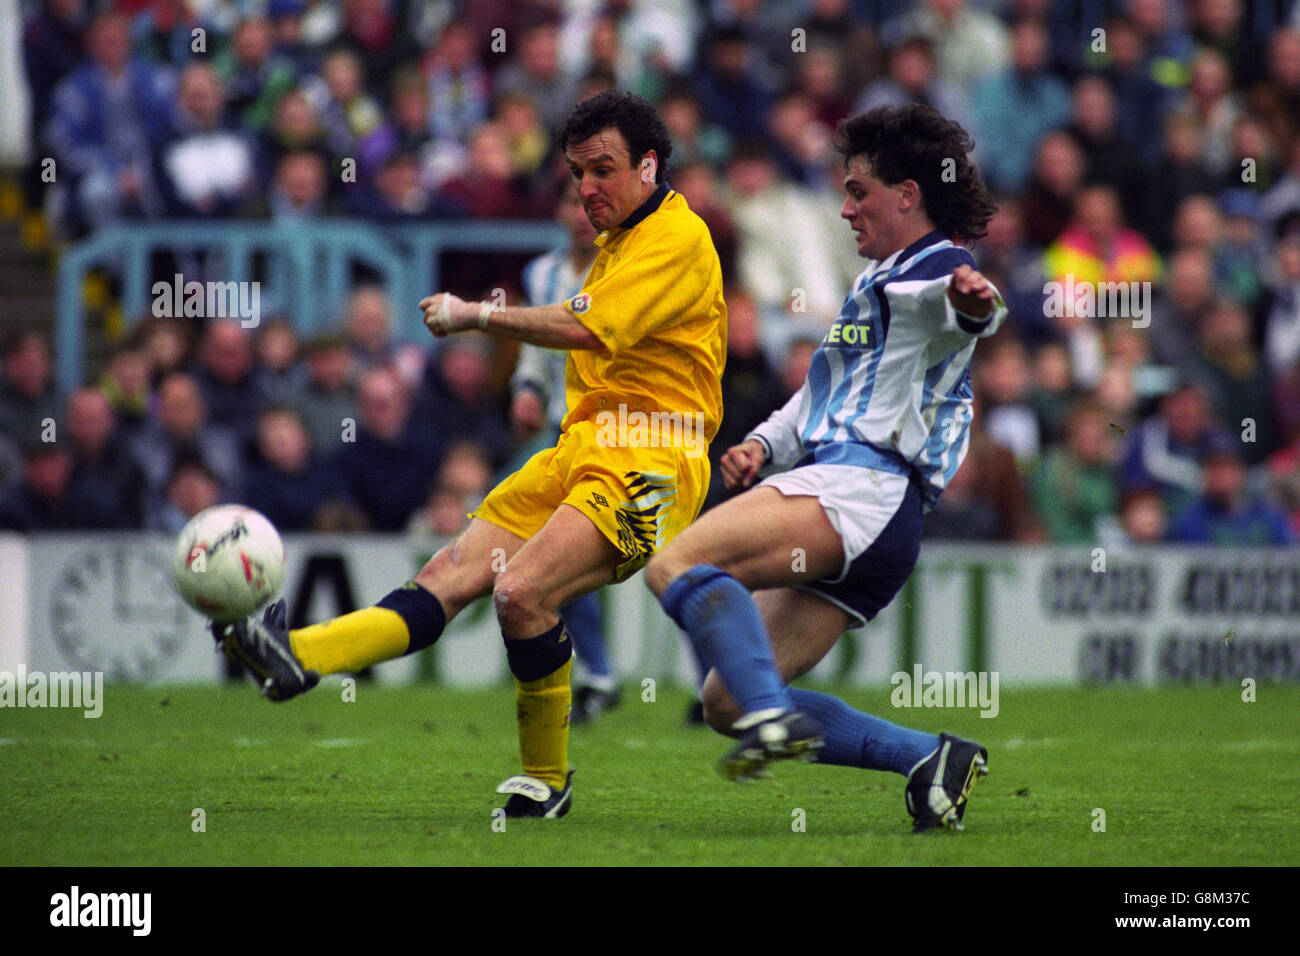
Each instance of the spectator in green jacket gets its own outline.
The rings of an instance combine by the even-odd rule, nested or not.
[[[1094,405],[1082,403],[1072,407],[1065,421],[1065,444],[1049,452],[1032,480],[1032,493],[1035,505],[1042,518],[1051,542],[1062,544],[1096,544],[1103,529],[1100,524],[1115,514],[1118,500],[1117,483],[1113,472],[1115,458],[1113,442],[1104,413]]]

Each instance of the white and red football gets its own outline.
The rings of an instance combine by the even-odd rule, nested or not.
[[[227,623],[250,616],[274,597],[283,583],[285,560],[283,544],[277,531],[270,521],[257,511],[240,505],[226,504],[207,509],[195,516],[181,531],[175,547],[172,572],[175,588],[187,603],[215,622]]]

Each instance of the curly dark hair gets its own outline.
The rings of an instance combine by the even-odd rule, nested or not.
[[[663,182],[672,148],[670,134],[654,107],[640,96],[622,90],[607,90],[582,100],[571,111],[558,135],[558,147],[565,153],[570,145],[580,143],[611,127],[617,128],[628,145],[633,169],[648,150],[654,150],[658,158],[655,182]]]
[[[839,122],[834,145],[847,164],[854,157],[865,157],[872,174],[890,187],[911,178],[919,185],[925,213],[938,230],[955,241],[970,241],[984,237],[997,206],[969,155],[975,143],[965,129],[929,106],[910,104],[897,107],[881,106]]]

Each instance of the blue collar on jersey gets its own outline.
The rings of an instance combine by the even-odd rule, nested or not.
[[[658,209],[671,190],[666,181],[660,183],[655,191],[631,214],[625,220],[619,224],[618,228],[629,229],[634,227]]]
[[[940,242],[946,241],[948,237],[936,229],[919,238],[900,252],[894,261],[895,265],[905,262],[925,248]]]

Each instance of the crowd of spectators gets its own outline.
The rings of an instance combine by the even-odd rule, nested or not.
[[[1011,307],[1004,329],[975,351],[972,451],[926,526],[933,537],[1086,544],[1170,541],[1233,544],[1290,543],[1300,531],[1300,3],[1235,0],[801,0],[553,0],[549,2],[360,0],[50,0],[32,5],[23,38],[36,141],[62,170],[46,210],[70,237],[121,217],[286,218],[340,215],[377,222],[551,217],[557,204],[555,131],[576,99],[615,85],[654,101],[674,137],[667,177],[708,224],[722,260],[731,320],[724,420],[713,458],[798,388],[809,357],[861,267],[840,212],[842,167],[830,144],[838,120],[875,105],[923,102],[964,123],[1000,210],[973,251]],[[451,527],[520,449],[505,393],[513,354],[479,337],[456,337],[438,353],[398,348],[387,337],[393,308],[378,288],[359,287],[332,333],[301,341],[291,325],[146,319],[106,362],[102,378],[65,397],[53,391],[48,343],[36,332],[9,335],[0,364],[0,528],[148,527],[172,530],[204,503],[239,499],[260,508],[285,529]],[[1084,306],[1075,290],[1099,292]]]
[[[145,322],[109,362],[100,381],[77,389],[62,403],[54,392],[48,343],[37,332],[17,332],[3,341],[3,389],[0,404],[0,529],[35,530],[151,528],[175,533],[201,509],[225,501],[243,502],[266,514],[281,530],[361,530],[454,533],[514,450],[505,421],[495,421],[487,392],[490,370],[487,352],[479,340],[454,341],[415,379],[397,362],[373,362],[376,345],[387,348],[387,303],[378,289],[361,288],[351,298],[345,330],[300,342],[289,324],[273,320],[254,333],[235,320],[211,321],[193,346],[184,324],[170,318]],[[376,300],[383,311],[378,342],[373,325]]]

